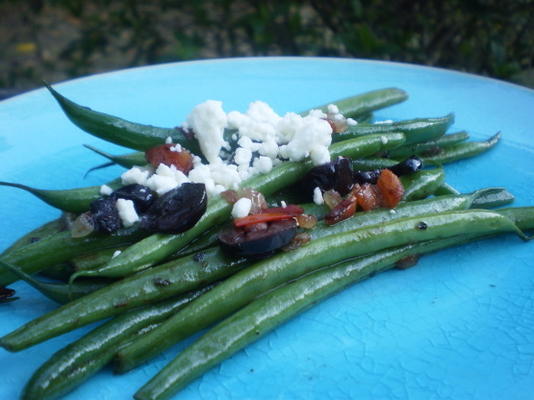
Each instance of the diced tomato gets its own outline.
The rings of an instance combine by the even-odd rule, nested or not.
[[[152,165],[157,168],[160,164],[164,164],[168,166],[174,165],[176,169],[181,171],[186,175],[193,167],[193,159],[191,153],[183,148],[181,151],[172,151],[171,148],[176,145],[172,144],[163,144],[149,149],[145,153],[146,160]]]
[[[260,213],[249,215],[245,217],[234,219],[234,226],[238,227],[242,227],[247,225],[259,223],[263,222],[267,222],[279,220],[290,219],[299,215],[303,214],[304,210],[299,206],[293,205],[289,205],[285,207],[274,207],[270,208],[262,209]]]
[[[263,213],[257,214],[249,215],[245,217],[234,219],[234,227],[243,227],[248,225],[274,221],[294,218],[294,216],[289,214],[281,213]]]
[[[384,206],[390,208],[396,207],[401,200],[404,194],[404,189],[402,184],[398,177],[393,172],[388,169],[383,169],[378,177],[377,186],[381,193],[382,197],[382,201]]]

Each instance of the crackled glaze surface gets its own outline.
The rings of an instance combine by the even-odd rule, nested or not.
[[[388,272],[346,290],[287,323],[192,383],[176,399],[483,399],[531,399],[534,376],[534,247],[510,235],[426,256],[413,270]],[[251,100],[266,100],[277,112],[296,111],[370,89],[397,85],[410,93],[408,102],[379,112],[376,119],[400,119],[456,113],[456,121],[451,130],[467,129],[474,139],[482,139],[500,130],[503,134],[502,143],[483,157],[447,166],[447,182],[464,192],[485,186],[506,186],[517,198],[516,205],[534,205],[534,146],[532,142],[534,91],[494,80],[455,72],[401,64],[353,60],[305,58],[261,58],[182,63],[127,70],[68,82],[56,86],[62,93],[80,103],[127,119],[163,126],[179,125],[193,105],[210,98],[224,101],[226,109],[244,109]],[[0,180],[14,181],[45,188],[66,188],[102,183],[118,173],[119,169],[99,170],[82,179],[85,171],[103,160],[80,146],[84,142],[118,154],[121,149],[80,132],[63,115],[53,100],[44,90],[37,90],[0,103]],[[84,328],[14,355],[0,349],[0,399],[16,399],[33,371],[56,350],[85,332]],[[0,251],[17,237],[59,214],[29,195],[2,186]],[[120,377],[115,377],[106,369],[65,398],[110,400],[127,399],[182,347],[182,343],[142,368]],[[22,300],[0,307],[0,336],[55,306],[23,284],[14,284]]]

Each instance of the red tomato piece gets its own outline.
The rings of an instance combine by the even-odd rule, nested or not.
[[[163,144],[151,148],[145,152],[145,158],[150,164],[156,168],[161,164],[164,164],[168,166],[174,165],[176,169],[181,171],[186,175],[193,167],[193,159],[191,153],[183,148],[181,151],[174,151],[170,149],[176,145],[174,144]]]

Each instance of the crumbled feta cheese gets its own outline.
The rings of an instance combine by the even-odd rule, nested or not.
[[[246,165],[248,166],[252,158],[252,152],[248,149],[242,147],[238,147],[236,151],[234,156],[234,160],[236,164],[241,165]]]
[[[260,156],[254,160],[253,166],[254,170],[259,172],[262,173],[266,173],[271,171],[273,166],[273,162],[271,158]]]
[[[222,147],[226,144],[223,137],[224,131],[227,124],[227,116],[222,107],[222,102],[213,100],[209,100],[194,107],[191,113],[188,117],[185,125],[187,129],[191,129],[198,141],[202,152],[208,161],[212,162],[216,160]]]
[[[330,162],[330,154],[328,148],[325,146],[323,146],[318,145],[313,147],[310,150],[310,157],[312,161],[315,166],[323,164]]]
[[[287,207],[287,203],[286,202],[282,200],[280,203],[283,208]]]
[[[385,145],[386,144],[388,143],[388,138],[384,136],[381,136],[380,139],[381,143]]]
[[[132,184],[136,184],[145,185],[148,177],[150,173],[149,170],[143,168],[137,167],[133,167],[128,170],[121,175],[121,180],[124,185]]]
[[[174,146],[170,147],[170,151],[175,152],[181,152],[182,150],[182,148],[180,144],[175,144]]]
[[[233,218],[240,218],[244,217],[248,215],[250,211],[252,206],[252,202],[251,199],[245,198],[241,198],[235,203],[234,203],[231,214]]]
[[[105,184],[100,187],[100,191],[99,191],[101,195],[111,195],[113,191],[113,189],[107,185],[106,186]]]
[[[165,143],[167,144],[171,144],[173,143],[172,136],[171,138],[170,136],[166,138]]]
[[[347,118],[346,121],[347,125],[350,126],[354,126],[358,124],[358,123],[355,119],[351,118]]]
[[[329,104],[327,107],[327,109],[328,113],[335,114],[339,114],[339,109],[337,105],[333,104]]]
[[[324,201],[322,193],[320,188],[319,187],[315,187],[313,194],[313,200],[315,204],[320,205],[324,204]]]
[[[124,227],[128,227],[132,226],[135,222],[139,221],[139,217],[135,209],[133,201],[120,198],[116,200],[116,205],[118,212],[119,216]]]
[[[112,258],[114,258],[121,254],[122,252],[121,250],[117,250],[112,254]]]

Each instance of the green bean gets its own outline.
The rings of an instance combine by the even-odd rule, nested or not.
[[[473,200],[472,207],[475,208],[489,208],[498,207],[512,203],[514,200],[514,196],[504,188],[493,188],[483,192]]]
[[[495,146],[499,141],[501,136],[500,132],[497,133],[485,141],[459,143],[445,148],[440,154],[429,157],[423,157],[423,162],[439,165],[453,162],[476,156],[487,151]]]
[[[456,195],[460,193],[459,191],[450,185],[445,182],[438,187],[434,193],[434,195],[438,196],[441,195]]]
[[[444,148],[467,140],[469,137],[468,132],[462,131],[455,133],[445,135],[435,140],[411,145],[405,145],[387,152],[387,157],[394,159],[403,159],[413,155],[422,156],[429,156],[439,154]]]
[[[426,142],[430,140],[434,140],[442,136],[454,121],[454,114],[449,114],[443,117],[433,118],[422,118],[402,121],[389,123],[371,124],[358,124],[349,128],[344,132],[339,133],[333,136],[333,141],[339,141],[370,134],[378,134],[392,132],[403,132],[406,136],[406,140],[405,144],[412,144]]]
[[[393,267],[397,261],[409,255],[422,254],[482,238],[478,235],[464,236],[460,235],[451,238],[412,244],[379,252],[369,257],[351,260],[318,271],[299,279],[261,297],[240,310],[216,326],[194,343],[187,348],[136,393],[134,397],[138,400],[160,400],[166,398],[180,390],[197,377],[250,343],[258,339],[277,326],[313,305],[350,285]],[[525,229],[534,228],[534,207],[526,209],[515,209],[505,210],[516,224],[521,220]]]
[[[403,200],[407,201],[421,199],[433,194],[444,182],[445,176],[443,169],[437,167],[436,169],[422,170],[412,174],[399,177],[404,187],[404,193]]]
[[[71,276],[75,271],[74,267],[71,263],[67,261],[68,262],[64,262],[51,266],[49,266],[42,270],[38,272],[39,275],[46,278],[62,282],[68,282]]]
[[[116,277],[126,276],[143,269],[167,257],[184,247],[203,232],[215,225],[221,224],[227,219],[231,209],[230,205],[222,199],[218,198],[210,202],[205,213],[196,225],[184,233],[176,234],[156,234],[148,237],[128,248],[119,255],[111,260],[109,264],[98,270],[99,276]],[[277,166],[269,173],[253,177],[243,182],[242,187],[255,189],[267,196],[281,189],[294,183],[312,167],[312,163],[308,162],[286,162]],[[350,157],[359,157],[375,153],[381,149],[394,148],[404,143],[404,135],[397,133],[392,134],[370,135],[333,144],[330,148],[331,157],[342,155]],[[80,271],[80,276],[84,276]]]
[[[36,289],[48,298],[61,304],[64,304],[76,298],[79,298],[102,288],[110,283],[108,280],[104,281],[100,280],[94,281],[95,280],[81,282],[77,282],[74,284],[54,283],[41,281],[32,277],[13,265],[0,260],[0,267],[9,271],[14,274],[19,278],[23,280]]]
[[[174,143],[178,143],[188,149],[195,153],[199,153],[199,147],[197,141],[186,136],[181,128],[163,128],[130,122],[121,118],[100,112],[91,110],[90,108],[78,105],[60,94],[47,84],[47,88],[57,101],[68,118],[77,126],[81,129],[93,135],[113,143],[134,149],[143,151],[165,142],[166,138],[171,137]]]
[[[123,308],[155,301],[193,289],[201,285],[218,280],[231,275],[248,264],[245,260],[236,260],[232,261],[217,249],[209,249],[201,253],[163,264],[114,284],[96,293],[41,318],[37,330],[43,334],[35,343],[31,341],[32,333],[20,349],[78,327],[80,323],[85,324],[119,313],[115,305],[120,303]],[[352,218],[329,227],[319,223],[317,229],[310,231],[312,240],[331,234],[349,231],[353,229],[403,217],[450,210],[467,209],[476,199],[484,197],[486,192],[494,189],[484,189],[467,195],[455,196],[446,196],[439,198],[400,204],[393,215],[390,210],[376,210],[358,214]],[[154,285],[154,282],[167,282],[164,288]],[[484,206],[480,201],[478,206]],[[82,319],[77,319],[80,314]]]
[[[145,235],[142,231],[122,231],[123,234],[109,235],[97,234],[82,238],[72,238],[69,232],[60,232],[40,240],[17,249],[0,258],[0,260],[14,264],[28,274],[33,274],[51,266],[67,261],[76,256],[89,253],[93,251],[117,246],[128,245],[138,240]],[[10,272],[0,271],[0,286],[4,286],[16,281],[17,277]]]
[[[99,250],[91,253],[74,257],[70,260],[74,267],[76,271],[83,270],[89,270],[94,269],[101,266],[109,261],[117,251],[121,252],[126,247],[120,246],[122,247],[115,247],[107,249]]]
[[[30,322],[4,337],[0,340],[0,344],[10,351],[18,351],[53,337],[93,322],[122,313],[129,309],[152,303],[193,290],[231,275],[249,264],[248,260],[242,258],[237,260],[226,256],[220,249],[209,249],[204,252],[184,257],[155,267],[107,286],[82,298],[70,302]]]
[[[89,149],[102,156],[110,160],[114,164],[116,164],[126,168],[130,168],[134,166],[143,166],[147,164],[144,152],[135,152],[123,155],[112,155],[108,153],[98,149],[93,146],[85,144],[84,146]]]
[[[118,370],[122,372],[130,369],[197,331],[241,308],[257,296],[270,290],[279,285],[322,267],[350,258],[356,257],[393,247],[434,239],[446,238],[462,234],[515,232],[526,240],[526,236],[508,219],[491,211],[474,210],[448,212],[432,215],[403,218],[390,222],[323,237],[293,251],[276,255],[235,274],[209,293],[199,298],[153,331],[123,349],[118,356],[119,363]],[[3,337],[4,346],[9,343]]]
[[[320,109],[324,112],[328,112],[328,105],[333,104],[337,106],[340,113],[347,117],[355,117],[362,116],[376,110],[384,108],[405,101],[408,97],[406,92],[397,88],[386,88],[372,91],[358,95],[338,100],[315,108]],[[305,114],[306,112],[300,113]]]
[[[128,312],[109,321],[99,326],[71,344],[57,352],[49,359],[34,373],[24,389],[22,398],[26,400],[42,400],[56,398],[74,389],[97,372],[111,360],[118,348],[136,335],[143,334],[157,326],[160,322],[179,310],[188,303],[212,287],[208,287],[155,305],[146,306],[142,308]]]
[[[398,248],[383,251],[368,257],[349,261],[315,272],[286,285],[254,301],[220,323],[183,351],[134,395],[136,400],[160,400],[168,398],[181,389],[194,379],[247,345],[257,340],[279,325],[318,302],[350,285],[391,268],[397,260],[410,255],[423,253],[454,245],[465,241],[463,236],[416,244],[411,244]]]
[[[0,257],[5,257],[10,253],[22,247],[27,245],[38,241],[52,234],[54,234],[64,230],[65,228],[65,221],[61,217],[44,224],[24,235],[18,239],[6,249],[1,253]]]
[[[100,191],[100,186],[92,186],[81,188],[61,190],[53,190],[39,189],[16,183],[4,182],[0,182],[0,186],[8,186],[18,188],[29,192],[46,203],[61,210],[74,213],[81,213],[88,210],[91,202],[95,200],[101,196]],[[118,189],[121,185],[120,179],[116,179],[106,184],[113,189]]]

